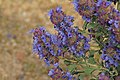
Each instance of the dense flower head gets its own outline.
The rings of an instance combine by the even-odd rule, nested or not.
[[[96,2],[93,0],[83,0],[85,1],[80,0],[76,1],[76,0],[74,2],[75,9],[81,16],[82,14],[83,19],[87,21],[88,22],[92,21],[92,17],[95,16],[97,16],[99,18],[97,19],[99,23],[100,22],[101,24],[105,24],[103,23],[108,19],[108,15],[110,12],[110,8],[108,7],[111,3],[109,1],[99,0]]]
[[[73,53],[76,54],[76,55],[85,53],[90,47],[88,41],[89,43],[89,39],[84,36],[80,33],[78,28],[75,28],[71,27],[71,22],[73,25],[72,20],[73,22],[73,17],[71,16],[67,16],[64,14],[66,16],[62,16],[64,20],[61,20],[60,23],[58,19],[58,22],[54,24],[54,21],[52,21],[53,20],[59,16],[60,15],[56,16],[55,17],[51,11],[49,13],[51,13],[50,19],[53,15],[54,17],[52,18],[51,22],[53,22],[53,23],[55,27],[53,28],[57,29],[58,33],[57,35],[51,34],[50,33],[46,31],[44,27],[37,28],[34,30],[33,45],[33,50],[38,53],[41,58],[45,57],[46,58],[49,60],[48,58],[51,56],[54,56],[55,57],[63,55],[63,50],[64,48],[69,49],[67,50]],[[63,12],[59,6],[57,9],[56,7],[56,10],[53,9],[52,11],[56,11],[56,14],[60,14],[64,13]],[[82,46],[78,46],[82,48],[80,48],[76,47],[79,45],[80,45]]]
[[[66,67],[67,65],[70,69],[76,67],[78,63],[79,65],[79,60],[83,61],[83,66],[80,62],[83,68],[84,63],[84,60],[86,65],[89,65],[89,67],[93,66],[97,66],[90,60],[96,60],[96,58],[94,54],[92,54],[98,52],[98,54],[101,54],[102,63],[102,68],[106,70],[109,70],[113,68],[117,69],[120,65],[120,12],[111,6],[111,2],[104,0],[74,0],[73,2],[75,9],[82,17],[86,22],[84,27],[88,29],[88,34],[90,38],[88,38],[82,34],[83,31],[83,33],[87,30],[85,29],[81,31],[78,27],[73,27],[74,21],[74,17],[67,15],[63,12],[62,7],[58,7],[50,10],[48,14],[53,25],[54,25],[54,29],[57,31],[56,34],[52,34],[46,31],[47,30],[43,27],[39,27],[33,30],[32,29],[33,35],[33,52],[38,54],[41,60],[42,58],[47,65],[47,66],[51,66],[53,68],[48,71],[48,75],[54,80],[59,80],[57,79],[64,80],[75,80],[77,79],[74,77],[74,73],[75,75],[81,73],[81,70],[80,72],[76,70],[77,68],[73,71],[68,69],[65,72],[61,67],[60,69],[60,64],[59,59],[61,58],[66,59],[65,61]],[[98,43],[99,50],[94,50],[90,49],[90,44],[88,43],[92,40],[93,40],[97,43]],[[98,75],[99,80],[110,80],[110,76],[100,72],[101,74]],[[82,73],[86,73],[87,67],[84,68],[85,71],[82,71]],[[75,62],[75,66],[71,64]],[[68,59],[73,59],[71,60],[66,60]],[[118,78],[116,75],[115,76]]]
[[[37,28],[34,30],[33,43],[33,51],[38,54],[41,59],[45,58],[44,59],[45,63],[48,65],[58,63],[59,60],[58,60],[57,56],[61,56],[63,53],[63,51],[62,50],[58,48],[58,44],[59,46],[58,41],[59,41],[56,35],[51,34],[46,31],[44,27],[39,27],[41,28]]]
[[[63,12],[61,7],[58,7],[54,9],[51,9],[49,13],[50,19],[54,26],[54,29],[58,31],[57,32],[56,34],[50,34],[49,31],[48,33],[44,27],[39,27],[33,30],[33,52],[37,53],[41,59],[44,59],[44,61],[48,66],[53,65],[54,67],[54,69],[51,69],[48,74],[50,76],[55,79],[62,78],[62,80],[66,79],[69,80],[73,80],[73,79],[72,75],[68,72],[63,72],[61,68],[59,68],[60,63],[59,62],[59,56],[64,57],[67,55],[81,56],[84,56],[87,51],[88,51],[90,47],[89,42],[90,41],[89,38],[85,37],[80,31],[79,28],[75,27],[72,27],[74,19],[72,16],[68,16]]]
[[[117,41],[120,42],[120,12],[117,10],[113,8],[112,7],[112,11],[110,15],[110,20],[109,21],[110,27],[112,27],[111,31],[114,33]]]
[[[83,19],[87,21],[88,22],[92,21],[91,20],[91,18],[94,12],[94,8],[95,9],[93,0],[74,0],[73,4],[74,3],[75,10],[81,15],[82,15]]]
[[[94,22],[92,21],[93,19],[93,18],[97,20],[94,20],[105,28],[110,32],[110,36],[106,37],[108,38],[108,43],[104,45],[102,52],[101,59],[102,57],[102,59],[105,63],[105,67],[109,68],[109,67],[113,66],[117,67],[120,61],[120,54],[119,52],[120,48],[116,47],[116,46],[120,44],[120,12],[111,6],[111,2],[104,0],[96,0],[98,1],[90,0],[74,0],[73,4],[74,3],[75,10],[81,15],[82,15],[83,19],[87,22]],[[91,32],[91,29],[89,29],[89,32]],[[95,31],[94,28],[93,30]]]
[[[119,44],[116,40],[114,35],[112,34],[109,39],[109,41],[104,47],[102,51],[102,55],[101,56],[102,60],[106,61],[105,62],[105,67],[110,68],[108,67],[113,66],[118,67],[120,60],[120,48],[115,47]]]
[[[90,47],[88,42],[89,42],[88,38],[87,38],[81,34],[78,28],[74,28],[72,27],[74,19],[74,17],[65,15],[63,11],[61,9],[63,8],[59,7],[58,8],[50,10],[49,14],[51,14],[50,17],[51,21],[54,25],[54,28],[58,31],[58,35],[61,40],[62,40],[61,45],[64,45],[60,47],[67,47],[69,51],[76,55],[80,55],[79,56],[84,54],[87,50],[89,50]],[[78,47],[80,47],[84,46],[84,47],[80,49],[81,48],[76,47],[81,44],[81,46]],[[62,16],[60,15],[56,16],[55,14],[62,14]],[[56,22],[54,22],[54,19],[57,19]],[[58,18],[58,16],[61,17],[60,20]],[[81,43],[82,41],[82,44]]]
[[[62,26],[67,26],[68,27],[72,25],[73,25],[73,19],[75,19],[71,16],[68,16],[65,14],[64,13],[62,10],[62,7],[58,7],[54,9],[51,9],[49,12],[50,19],[51,21],[54,25],[58,25],[58,24]]]
[[[109,30],[115,34],[116,39],[120,42],[120,12],[111,6],[111,2],[104,0],[96,0],[98,1],[90,0],[83,0],[85,1],[79,0],[74,0],[73,4],[74,3],[75,10],[81,15],[82,15],[83,19],[88,22],[91,22],[94,16],[95,18],[96,16],[96,21],[100,24],[102,25]]]
[[[56,80],[60,79],[65,80],[74,80],[76,79],[72,76],[74,75],[71,75],[71,73],[67,71],[63,71],[60,67],[56,68],[51,68],[53,69],[49,70],[48,75],[52,78]]]
[[[104,73],[102,72],[103,73],[99,74],[99,80],[110,80],[110,77]]]

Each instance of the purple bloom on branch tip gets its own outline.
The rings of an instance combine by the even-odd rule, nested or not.
[[[49,16],[52,16],[53,12],[52,8],[48,13]]]
[[[109,76],[105,75],[105,73],[101,72],[103,73],[99,74],[99,80],[110,80]]]
[[[90,46],[88,43],[84,43],[84,49],[87,50],[91,47]]]
[[[42,52],[39,52],[39,58],[42,59],[44,58],[44,54],[43,56]]]
[[[44,32],[45,31],[46,31],[45,27],[40,27],[40,29],[39,27],[40,31]]]
[[[118,62],[115,62],[114,65],[116,67],[118,67]]]
[[[46,47],[51,47],[50,43],[48,42],[45,43]]]
[[[78,56],[83,56],[84,54],[85,53],[81,50],[80,49]]]
[[[51,35],[51,41],[53,44],[57,44],[57,36],[53,35]]]
[[[74,1],[74,7],[77,12],[79,12],[78,6],[79,7],[78,3],[75,3]]]
[[[27,32],[29,33],[34,33],[34,31],[36,30],[32,29]]]
[[[106,69],[107,68],[111,67],[110,66],[110,65],[107,61],[105,64]]]
[[[44,62],[48,65],[46,66],[50,66],[50,61],[47,59],[44,60]]]
[[[101,5],[102,1],[102,0],[98,0],[98,3],[97,1],[96,6],[100,7],[99,6]]]
[[[119,27],[119,23],[118,22],[120,21],[116,21],[115,20],[114,25],[117,29]]]
[[[72,76],[69,71],[68,73],[67,71],[66,75],[68,78],[68,80],[72,80],[73,77]]]
[[[52,35],[48,32],[46,32],[45,35],[49,37]]]
[[[65,27],[65,23],[63,22],[62,22],[59,24],[63,27]]]
[[[62,12],[62,7],[57,7],[56,10],[58,13]]]
[[[111,57],[109,60],[110,65],[111,64],[115,63],[114,62],[114,61]]]
[[[33,45],[33,47],[32,51],[36,53],[38,53],[38,50],[36,45]]]
[[[69,32],[68,34],[68,38],[71,38],[72,37],[72,33]]]
[[[120,55],[119,54],[115,54],[114,57],[115,58],[118,60],[120,60]]]
[[[54,52],[53,49],[49,48],[49,52],[54,56]]]
[[[108,7],[110,4],[111,6],[111,2],[109,1],[107,1],[105,5]]]
[[[106,61],[110,60],[109,59],[109,57],[107,56],[103,59]]]
[[[74,0],[73,3],[76,11],[80,11],[78,9],[79,5],[79,1],[81,0]]]
[[[87,8],[85,9],[90,10],[90,7],[88,6],[85,7]]]
[[[62,41],[65,42],[66,42],[67,38],[68,37],[64,36],[63,37]]]
[[[39,43],[37,46],[39,51],[43,50],[42,49],[42,47]]]
[[[83,20],[84,20],[88,22],[92,21],[90,20],[92,19],[85,17],[87,16],[82,16]]]
[[[60,56],[60,55],[62,51],[59,49],[57,51],[58,56]]]
[[[51,69],[48,74],[50,76],[52,76],[54,73],[55,72],[54,69]]]
[[[112,19],[107,22],[110,24],[112,24],[114,21]]]
[[[42,35],[41,38],[44,43],[46,42],[46,36],[44,35]]]
[[[80,33],[79,32],[77,36],[82,39],[85,37]]]
[[[59,65],[59,63],[55,63],[54,66],[56,69]]]
[[[75,50],[75,46],[72,46],[71,48],[74,52]]]
[[[120,49],[117,49],[116,52],[119,53],[120,53]]]
[[[105,60],[106,55],[104,53],[102,54],[101,55],[101,59]]]

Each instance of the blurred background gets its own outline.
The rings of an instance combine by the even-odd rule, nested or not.
[[[75,25],[79,25],[79,28],[83,23],[83,21],[81,21],[81,17],[75,11],[73,8],[73,3],[68,0],[0,0],[0,80],[50,80],[50,79],[47,75],[48,69],[44,62],[40,60],[39,59],[36,55],[32,53],[32,34],[29,33],[30,30],[37,27],[38,25],[43,26],[45,26],[47,30],[51,33],[55,33],[54,32],[53,26],[49,19],[48,12],[51,8],[55,8],[57,6],[62,6],[63,8],[63,12],[64,10],[67,15],[71,15],[75,17]]]

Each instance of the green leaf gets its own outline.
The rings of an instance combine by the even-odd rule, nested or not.
[[[72,62],[68,60],[64,60],[64,62],[66,65],[70,65],[71,63]]]
[[[86,28],[88,24],[89,23],[85,21],[83,25],[83,30],[86,30]]]
[[[95,22],[97,18],[97,16],[92,16],[92,22]]]
[[[88,28],[94,28],[97,24],[93,22],[92,22],[88,24],[87,27]]]
[[[95,35],[97,38],[102,35],[104,34],[102,33],[96,33]]]
[[[120,48],[120,44],[119,45],[118,43],[117,48]]]
[[[120,63],[119,66],[116,68],[119,73],[120,71]]]
[[[96,64],[95,59],[94,61],[94,57],[91,57],[88,59],[88,63],[95,64]]]
[[[95,53],[95,50],[90,50],[89,53],[90,53],[89,57],[93,57]]]
[[[91,74],[95,69],[96,68],[86,67],[84,71],[85,71],[85,74],[90,75],[91,75]]]
[[[68,66],[68,69],[71,73],[75,70],[76,66],[75,64],[72,64]]]
[[[86,62],[84,62],[80,61],[79,64],[86,64]]]
[[[80,75],[79,78],[79,80],[84,80],[84,75]]]

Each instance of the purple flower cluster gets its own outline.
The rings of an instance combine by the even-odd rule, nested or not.
[[[105,60],[105,67],[109,68],[112,65],[116,67],[117,67],[120,61],[120,48],[119,48],[115,46],[120,44],[120,12],[114,8],[110,5],[111,3],[111,2],[103,0],[96,0],[98,1],[90,0],[74,0],[73,4],[74,3],[75,10],[81,15],[82,15],[83,19],[88,22],[94,22],[92,21],[95,16],[97,23],[98,23],[104,26],[104,28],[110,32],[110,36],[108,37],[109,39],[108,38],[108,43],[104,45],[102,52],[102,53],[101,57],[104,62]]]
[[[99,76],[99,80],[110,80],[110,77],[105,74],[106,73],[101,73]]]
[[[58,35],[60,38],[62,42],[61,41],[61,46],[62,48],[65,47],[71,52],[78,56],[84,55],[84,54],[88,49],[89,51],[90,46],[88,42],[89,42],[89,39],[84,36],[80,33],[78,28],[75,28],[71,27],[73,24],[74,18],[71,16],[66,16],[62,10],[61,11],[61,7],[58,7],[58,8],[54,10],[55,9],[50,10],[49,14],[50,16],[51,21],[54,25],[54,28],[58,31]],[[78,48],[78,45],[82,45],[80,46]]]
[[[59,60],[61,57],[67,59],[65,58],[70,59],[69,57],[73,57],[76,59],[83,57],[87,59],[85,56],[88,51],[91,51],[89,43],[91,38],[92,39],[95,40],[98,44],[100,48],[98,52],[100,52],[103,65],[105,67],[108,69],[112,69],[114,67],[115,69],[119,68],[120,64],[120,12],[111,6],[111,2],[104,0],[74,0],[74,5],[75,9],[82,17],[86,22],[87,28],[88,26],[88,30],[90,37],[90,39],[86,37],[82,34],[80,29],[77,27],[73,27],[74,17],[67,15],[62,11],[62,7],[58,7],[50,10],[48,14],[53,25],[54,25],[54,29],[58,32],[56,34],[52,34],[46,31],[47,30],[43,27],[40,27],[33,30],[33,52],[37,54],[41,60],[42,58],[47,65],[48,66],[52,66],[53,68],[48,71],[48,75],[54,80],[59,80],[57,79],[64,80],[76,80],[76,79],[72,72],[70,73],[67,68],[67,71],[62,71],[64,70],[60,67],[60,63]],[[107,75],[103,73],[102,72],[99,76],[99,80],[110,80],[110,76],[112,75]],[[80,73],[78,73],[76,71],[75,75]],[[89,29],[89,26],[92,26],[92,28],[90,27]],[[89,58],[91,58],[90,55]],[[73,63],[71,62],[70,62],[71,64]],[[89,52],[87,55],[88,56]]]
[[[117,41],[118,42],[120,43],[120,12],[117,10],[113,8],[112,9],[112,14],[114,15],[110,16],[110,20],[108,21],[110,28],[109,26],[109,30],[113,33],[111,34],[114,34]]]
[[[66,55],[72,55],[80,57],[80,56],[84,56],[87,51],[88,51],[90,47],[89,42],[90,40],[81,34],[79,29],[77,28],[72,27],[74,19],[72,16],[68,16],[63,13],[65,12],[63,12],[61,7],[58,7],[54,9],[51,9],[49,13],[50,19],[51,21],[54,25],[55,30],[57,30],[57,34],[53,35],[55,34],[50,34],[50,33],[46,31],[44,27],[42,27],[34,29],[33,34],[34,34],[33,39],[33,52],[37,53],[42,60],[43,58],[45,62],[49,67],[51,63],[54,67],[59,71],[59,58],[57,57],[61,56],[64,57]],[[50,70],[48,75],[51,75],[55,73],[53,72],[57,72],[53,69]],[[69,72],[66,72],[66,76],[70,75]],[[70,79],[67,80],[72,80],[72,78],[71,76]],[[60,74],[62,74],[61,72]]]
[[[39,27],[41,28],[37,28],[34,30],[33,43],[33,52],[37,53],[39,55],[40,59],[46,58],[44,60],[48,66],[49,65],[50,65],[51,62],[53,64],[58,63],[59,60],[58,60],[56,56],[58,56],[63,53],[62,52],[60,49],[53,49],[58,47],[55,47],[58,45],[54,45],[57,43],[57,36],[55,35],[53,35],[47,32],[46,31],[44,27]]]
[[[105,67],[110,68],[108,67],[113,66],[118,67],[120,60],[120,48],[118,48],[115,46],[119,44],[116,40],[114,35],[112,35],[114,34],[110,35],[109,41],[104,47],[102,51],[102,55],[101,56],[102,60],[106,61],[105,62]]]
[[[94,6],[94,1],[92,0],[74,0],[73,4],[74,3],[75,10],[81,15],[82,15],[82,17],[85,21],[90,22],[91,20],[92,14],[93,16],[94,11],[93,11],[95,7]]]
[[[60,79],[63,80],[77,80],[71,75],[72,74],[68,72],[64,72],[61,68],[55,68],[51,69],[48,73],[48,75],[56,80]]]
[[[82,15],[83,19],[88,22],[92,22],[93,18],[96,17],[97,24],[98,23],[102,25],[109,30],[114,33],[117,41],[120,42],[120,12],[111,6],[111,2],[104,0],[96,0],[98,1],[90,0],[83,0],[85,1],[81,0],[74,0],[73,4],[74,3],[75,10],[81,15]]]

